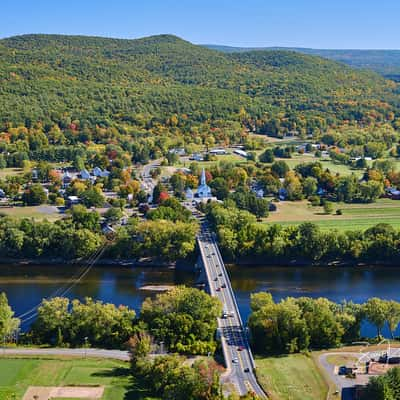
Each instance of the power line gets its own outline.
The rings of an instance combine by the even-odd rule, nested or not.
[[[86,263],[80,271],[82,271],[78,274],[74,274],[74,276],[70,278],[69,282],[60,287],[49,296],[44,299],[49,299],[53,298],[57,296],[62,297],[71,291],[73,287],[81,281],[89,272],[98,259],[100,258],[109,244],[109,242],[105,242],[104,244],[97,249],[95,251],[88,259]],[[40,302],[29,310],[22,314],[17,317],[17,318],[21,319],[21,324],[23,324],[37,316],[37,310],[42,302]],[[29,316],[29,314],[33,314]]]

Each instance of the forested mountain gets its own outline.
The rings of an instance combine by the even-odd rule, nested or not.
[[[204,45],[204,47],[226,53],[230,53],[256,51],[274,51],[278,50],[285,51],[293,51],[306,54],[318,56],[344,63],[356,68],[370,69],[390,79],[400,81],[400,50],[377,50],[339,49],[322,49],[283,47],[258,47],[254,48],[248,47],[240,47],[217,45]]]
[[[112,126],[130,126],[146,130],[161,126],[178,128],[183,132],[191,132],[194,126],[224,126],[231,123],[265,133],[273,133],[294,130],[307,133],[349,123],[365,125],[375,123],[394,122],[399,113],[400,98],[396,84],[372,72],[354,70],[344,65],[321,58],[288,51],[256,51],[227,54],[195,45],[171,35],[154,36],[135,40],[111,39],[94,37],[51,35],[25,35],[0,40],[0,127],[4,132],[11,126],[24,125],[28,128],[39,121],[46,132],[55,124],[65,130],[73,121],[75,127],[89,129]]]

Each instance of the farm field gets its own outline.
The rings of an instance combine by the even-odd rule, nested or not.
[[[305,222],[312,222],[319,226],[324,230],[337,229],[342,231],[359,229],[363,230],[379,223],[387,223],[396,228],[400,228],[400,201],[396,201],[388,199],[378,199],[377,203],[365,204],[357,204],[333,203],[334,211],[332,215],[324,214],[322,207],[313,207],[305,200],[297,202],[284,202],[276,203],[277,207],[277,212],[271,212],[268,218],[264,219],[264,223],[278,223],[284,225],[296,225]],[[334,215],[337,209],[342,209],[342,215]]]
[[[259,358],[256,359],[257,371],[257,376],[262,386],[267,390],[272,400],[325,400],[328,392],[328,387],[324,379],[312,358],[302,354],[295,354],[286,356]]]
[[[308,154],[299,155],[301,154],[294,154],[292,158],[286,159],[288,158],[276,158],[275,161],[281,160],[286,162],[288,166],[292,169],[298,165],[302,163],[317,162],[321,162],[324,169],[329,169],[333,173],[337,173],[341,175],[349,175],[353,173],[358,176],[361,177],[363,173],[363,170],[359,170],[351,169],[349,166],[337,163],[333,161],[328,157],[324,157],[318,158],[314,157],[312,154],[306,155]]]
[[[101,385],[105,387],[103,400],[141,399],[140,395],[131,392],[129,373],[129,364],[125,362],[114,360],[95,359],[51,358],[52,357],[40,358],[37,357],[33,358],[4,358],[0,359],[0,400],[21,399],[29,386]],[[134,396],[129,397],[130,393]]]

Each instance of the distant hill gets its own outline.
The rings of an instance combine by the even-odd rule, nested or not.
[[[291,51],[278,51],[222,52],[196,45],[172,35],[158,35],[135,40],[112,39],[95,37],[54,35],[24,35],[0,40],[0,121],[4,127],[8,124],[31,124],[37,120],[48,126],[57,123],[62,129],[73,120],[79,120],[89,127],[125,124],[145,129],[171,124],[170,116],[176,116],[178,125],[189,132],[194,126],[212,123],[216,126],[225,126],[229,123],[251,126],[258,131],[265,131],[301,129],[307,132],[352,121],[363,123],[372,119],[383,123],[390,113],[396,113],[400,102],[397,85],[373,72],[355,70],[343,64],[312,55]]]
[[[318,56],[344,63],[356,68],[369,69],[381,74],[390,79],[400,81],[400,50],[339,50],[300,48],[272,47],[257,47],[253,48],[245,47],[237,47],[218,45],[204,45],[204,47],[227,53],[255,51],[263,51],[267,50],[274,51],[278,50],[299,52],[300,53]]]

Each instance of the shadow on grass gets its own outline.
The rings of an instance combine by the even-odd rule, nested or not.
[[[124,400],[162,400],[152,394],[145,386],[144,382],[137,381],[132,377],[130,369],[121,367],[116,367],[111,369],[95,372],[90,375],[94,377],[123,378],[128,378],[129,382],[127,384],[123,385],[126,390],[126,392],[124,396]]]
[[[91,376],[96,377],[129,377],[130,375],[130,368],[116,367],[114,368],[100,371],[92,373]]]

